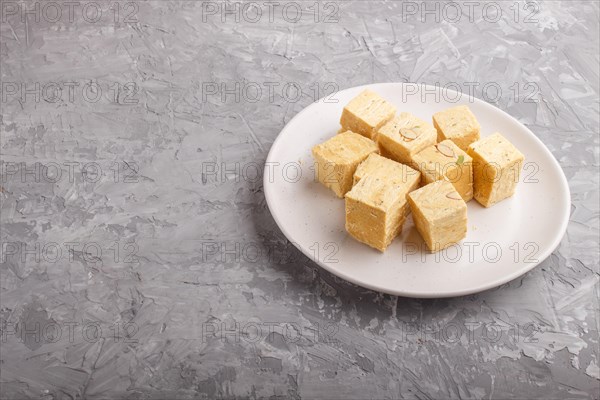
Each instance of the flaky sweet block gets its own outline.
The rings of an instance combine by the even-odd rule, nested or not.
[[[377,136],[377,142],[381,149],[383,154],[389,155],[393,160],[403,163],[409,164],[415,154],[432,145],[437,142],[437,130],[430,124],[409,113],[403,112],[388,122],[379,129]]]
[[[466,237],[467,227],[467,206],[452,184],[444,180],[438,180],[408,194],[408,200],[413,216],[414,223],[430,251],[436,252],[448,247]]]
[[[365,90],[350,101],[344,108],[340,119],[341,131],[349,130],[360,134],[370,139],[374,139],[378,129],[391,119],[394,115],[396,111],[395,107],[375,93],[369,90]]]
[[[419,173],[405,165],[389,160],[381,166],[361,177],[358,182],[346,195],[345,205],[346,217],[346,229],[350,235],[359,241],[368,245],[382,252],[386,249],[391,242],[400,232],[409,210],[406,198],[407,194],[418,187],[419,181]]]
[[[445,140],[437,144],[429,147],[413,156],[413,163],[410,165],[418,169],[422,174],[422,179],[424,184],[428,184],[442,179],[447,180],[452,183],[465,202],[473,199],[473,177],[472,158],[455,144],[450,140]]]
[[[524,155],[511,143],[499,133],[495,133],[472,144],[468,147],[468,154],[473,158],[474,180],[474,196],[477,201],[485,207],[489,207],[513,195],[518,184],[524,159]]]
[[[333,191],[337,196],[341,198],[352,188],[353,180],[353,176],[358,165],[372,153],[378,152],[378,148],[375,142],[361,135],[350,131],[347,131],[336,135],[324,142],[313,147],[312,152],[315,162],[315,169],[317,180]]]
[[[480,139],[480,125],[468,106],[461,105],[433,114],[433,123],[438,135],[437,140],[439,142],[446,140],[451,140],[460,148],[466,152],[468,145]]]
[[[420,179],[421,173],[411,168],[397,168],[398,163],[388,158],[382,156],[376,153],[371,153],[357,168],[354,174],[353,183],[355,185],[359,182],[361,178],[371,173],[381,169],[397,172],[405,175],[401,178],[407,181],[411,179],[411,175],[415,176]]]

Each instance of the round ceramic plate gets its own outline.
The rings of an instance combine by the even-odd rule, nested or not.
[[[433,298],[470,294],[501,285],[529,271],[550,255],[559,243],[566,229],[570,210],[570,195],[566,179],[558,163],[546,147],[529,129],[501,110],[478,99],[442,88],[413,84],[385,83],[352,88],[338,92],[306,107],[285,126],[272,146],[266,162],[264,178],[265,195],[272,215],[285,236],[306,255],[331,273],[363,287],[395,295]],[[525,155],[525,162],[515,195],[489,208],[484,208],[474,200],[468,202],[468,234],[463,241],[437,253],[429,253],[411,218],[407,219],[401,233],[383,254],[353,239],[344,229],[344,201],[315,180],[311,147],[334,136],[340,128],[339,121],[344,105],[367,87],[395,105],[399,112],[409,112],[429,122],[434,113],[459,104],[468,104],[480,123],[482,138],[499,131]]]

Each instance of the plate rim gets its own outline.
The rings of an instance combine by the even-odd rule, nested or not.
[[[360,287],[391,295],[414,298],[445,298],[463,296],[482,292],[500,286],[517,278],[529,272],[546,260],[558,247],[565,235],[570,217],[571,195],[567,180],[563,170],[558,161],[544,143],[524,124],[503,110],[479,98],[452,89],[444,88],[444,90],[460,96],[465,96],[469,102],[482,104],[490,110],[500,113],[525,129],[528,133],[543,150],[559,172],[562,199],[569,206],[564,210],[560,228],[555,231],[551,245],[547,246],[545,251],[540,254],[536,263],[524,264],[524,267],[491,282],[467,289],[446,291],[435,293],[412,292],[408,290],[391,290],[367,283],[346,274],[338,269],[334,269],[320,260],[311,258],[310,253],[299,244],[291,240],[291,236],[278,217],[273,211],[273,201],[271,190],[274,184],[268,181],[267,173],[263,177],[263,189],[269,212],[288,241],[317,265],[336,276]],[[266,158],[264,168],[273,162],[274,150],[283,136],[282,134],[295,120],[299,118],[312,107],[316,106],[326,98],[347,91],[370,88],[376,85],[400,85],[404,87],[410,84],[418,86],[420,91],[424,89],[431,90],[442,90],[440,86],[408,82],[377,82],[343,89],[315,101],[305,107],[286,123],[273,142]]]

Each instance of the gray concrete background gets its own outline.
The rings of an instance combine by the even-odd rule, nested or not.
[[[393,1],[303,2],[275,6],[261,5],[262,16],[251,6],[217,3],[157,1],[120,3],[76,1],[72,3],[3,2],[1,32],[2,123],[1,242],[1,398],[162,398],[269,398],[294,399],[599,398],[598,303],[599,167],[598,122],[599,9],[598,2],[460,3],[452,9],[443,3],[422,4]],[[555,252],[530,273],[496,289],[468,297],[434,300],[399,298],[362,289],[331,276],[295,250],[278,230],[265,204],[261,181],[254,174],[283,125],[317,97],[351,86],[387,80],[458,86],[512,114],[541,138],[562,165],[572,192],[572,213],[567,233]]]

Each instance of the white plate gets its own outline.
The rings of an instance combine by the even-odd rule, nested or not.
[[[281,132],[270,150],[265,167],[264,186],[267,203],[276,222],[287,238],[306,255],[331,273],[363,287],[395,295],[432,298],[464,295],[492,288],[507,282],[529,271],[550,255],[559,243],[566,229],[570,210],[570,195],[566,179],[557,161],[539,139],[526,127],[504,112],[480,100],[442,88],[414,84],[382,83],[343,90],[308,106],[290,121]],[[395,105],[399,111],[410,112],[429,122],[433,113],[460,104],[468,104],[480,123],[483,137],[499,131],[526,156],[520,183],[514,196],[486,209],[473,200],[468,203],[468,235],[461,243],[435,254],[429,253],[409,217],[400,234],[383,254],[353,239],[344,230],[344,202],[315,180],[311,148],[336,134],[343,106],[365,88],[371,89]]]

